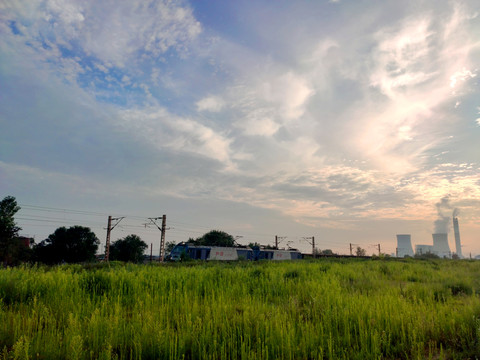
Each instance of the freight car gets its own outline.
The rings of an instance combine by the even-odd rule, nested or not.
[[[248,247],[228,247],[206,246],[201,246],[190,244],[192,243],[181,242],[174,247],[168,258],[172,261],[179,261],[185,258],[200,260],[218,260],[222,261],[247,260],[251,260],[255,261],[260,260],[294,260],[303,258],[303,255],[296,249],[281,250],[273,249],[268,249],[257,247],[252,248]]]

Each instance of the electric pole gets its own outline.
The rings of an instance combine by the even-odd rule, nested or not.
[[[110,244],[110,234],[112,229],[125,217],[116,218],[112,218],[112,216],[109,216],[108,218],[107,229],[106,241],[105,252],[105,261],[109,262]],[[112,221],[116,221],[116,222],[112,227]]]
[[[380,244],[378,244],[378,248],[379,256],[381,255]]]
[[[353,245],[354,244],[350,243],[350,256],[353,256]]]
[[[149,222],[154,225],[160,230],[161,234],[160,244],[159,257],[159,261],[163,262],[164,261],[165,251],[165,231],[169,229],[166,228],[166,214],[161,217],[151,218],[147,218],[151,221]],[[162,218],[162,223],[161,227],[155,222],[158,220]]]
[[[312,245],[312,254],[313,258],[316,258],[315,247],[315,240],[314,236],[310,237],[306,237],[302,238],[305,239],[308,243]],[[309,241],[310,240],[312,241]]]

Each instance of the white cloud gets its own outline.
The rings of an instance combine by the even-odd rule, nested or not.
[[[147,2],[141,1],[116,2],[112,0],[100,1],[45,0],[37,2],[25,1],[15,2],[4,5],[3,21],[16,21],[19,25],[27,24],[28,33],[23,34],[38,52],[45,52],[44,42],[54,39],[55,43],[71,49],[76,45],[89,56],[97,58],[96,66],[111,65],[122,68],[128,63],[136,61],[144,55],[156,58],[171,48],[183,53],[189,43],[196,38],[201,31],[201,25],[195,18],[191,8],[182,6],[180,2],[162,1]],[[50,51],[50,60],[58,58],[59,54]]]
[[[254,111],[248,115],[247,119],[238,123],[237,126],[243,129],[245,135],[254,136],[258,135],[261,136],[272,136],[277,132],[280,127],[280,125],[268,117],[263,117],[260,110],[260,114],[258,114]]]
[[[195,154],[221,162],[226,169],[231,169],[233,165],[231,158],[230,140],[225,136],[202,124],[191,119],[178,117],[168,113],[164,108],[153,108],[137,109],[120,111],[119,114],[121,121],[115,125],[151,144],[158,149],[169,149],[186,153]]]
[[[396,96],[405,86],[414,86],[425,82],[432,77],[435,73],[428,62],[430,53],[432,49],[431,38],[434,34],[429,28],[431,22],[427,19],[409,20],[399,28],[394,28],[389,30],[385,29],[377,34],[379,41],[376,53],[374,55],[376,63],[376,70],[371,77],[371,84],[378,87],[388,96],[392,98]]]
[[[218,112],[222,110],[225,106],[225,102],[221,97],[215,96],[209,96],[200,100],[196,103],[197,111],[203,111]]]
[[[464,68],[460,71],[456,71],[453,75],[450,76],[450,87],[453,88],[456,86],[458,81],[464,81],[470,78],[474,78],[477,74],[470,71],[470,70]]]
[[[277,77],[272,77],[260,84],[259,93],[264,100],[275,105],[277,107],[279,107],[279,116],[287,120],[294,120],[304,115],[306,102],[314,93],[314,91],[308,83],[306,79],[290,71],[289,71]]]

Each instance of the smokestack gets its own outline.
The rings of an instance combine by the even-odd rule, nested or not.
[[[454,234],[455,238],[456,253],[459,258],[463,258],[461,247],[460,235],[459,230],[458,218],[457,217],[453,217]]]
[[[414,256],[413,250],[411,242],[411,235],[409,234],[402,234],[398,235],[397,233],[397,257]]]
[[[440,257],[451,257],[451,254],[448,242],[448,235],[445,233],[435,233],[437,234],[432,234],[433,240],[433,249],[434,253]]]

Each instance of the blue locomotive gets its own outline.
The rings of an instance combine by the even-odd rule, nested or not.
[[[200,260],[215,260],[224,261],[247,260],[251,260],[255,261],[260,260],[291,260],[302,259],[303,255],[296,249],[281,250],[275,249],[267,249],[256,246],[252,248],[248,247],[230,247],[208,246],[196,245],[186,242],[181,242],[174,247],[170,254],[169,259],[172,261],[179,261],[185,258]]]

